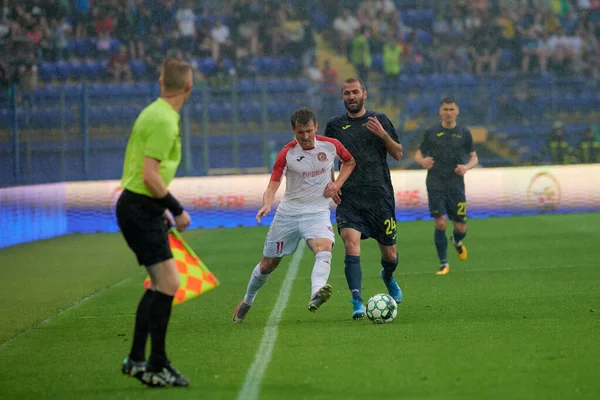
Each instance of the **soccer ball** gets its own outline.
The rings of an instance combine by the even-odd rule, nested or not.
[[[366,308],[366,315],[372,322],[377,324],[390,323],[396,318],[398,310],[397,304],[393,298],[387,294],[376,294],[368,300]]]

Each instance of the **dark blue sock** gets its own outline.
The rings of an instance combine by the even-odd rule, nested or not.
[[[455,229],[453,232],[453,238],[455,243],[458,243],[466,237],[467,232],[461,233],[459,232]]]
[[[445,235],[445,230],[441,230],[435,229],[434,239],[439,260],[441,265],[447,264],[447,239]]]
[[[383,277],[383,279],[387,282],[391,280],[393,276],[393,274],[397,267],[398,263],[398,256],[396,252],[396,256],[395,261],[388,261],[383,258],[381,260],[381,264],[384,270]]]
[[[360,263],[360,256],[350,256],[346,255],[344,260],[345,266],[345,273],[349,288],[352,294],[353,299],[358,300],[362,302],[362,273]]]

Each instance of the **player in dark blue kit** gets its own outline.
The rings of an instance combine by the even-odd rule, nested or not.
[[[441,100],[440,109],[441,123],[426,130],[421,144],[415,155],[415,161],[428,171],[426,180],[429,202],[430,215],[435,219],[435,229],[434,240],[440,262],[440,267],[436,274],[441,275],[447,274],[450,270],[447,258],[446,213],[454,225],[454,231],[450,238],[460,260],[466,260],[468,251],[462,242],[466,235],[467,208],[464,179],[464,175],[478,164],[478,158],[474,149],[472,135],[468,128],[457,124],[456,120],[459,113],[459,107],[455,99],[451,97],[447,97]]]
[[[360,263],[360,240],[370,238],[377,240],[382,255],[381,264],[383,268],[380,274],[387,288],[388,292],[399,304],[402,300],[402,292],[393,276],[398,263],[396,244],[395,198],[387,158],[388,152],[396,161],[402,158],[402,148],[394,127],[388,117],[384,114],[366,110],[363,104],[368,95],[363,83],[359,79],[349,78],[342,84],[342,96],[347,112],[328,121],[324,135],[337,139],[349,150],[356,160],[356,166],[352,174],[345,183],[341,191],[341,200],[336,211],[337,226],[345,246],[345,272],[352,298],[354,319],[364,319],[365,309],[362,297],[362,273]]]

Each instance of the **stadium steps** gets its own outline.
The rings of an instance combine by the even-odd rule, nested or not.
[[[517,166],[520,162],[520,153],[511,149],[508,145],[501,140],[495,135],[488,135],[486,140],[481,144],[484,146],[490,151],[498,155],[498,156],[506,158],[510,160]]]
[[[329,59],[331,64],[338,72],[338,81],[340,85],[347,78],[356,74],[356,71],[354,67],[347,59],[344,55],[338,54],[329,45],[323,38],[322,34],[316,34],[315,38],[317,45],[317,58],[320,66],[322,66],[325,60]]]

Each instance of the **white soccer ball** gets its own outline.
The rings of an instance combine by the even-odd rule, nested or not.
[[[397,315],[398,309],[397,304],[393,298],[387,294],[376,294],[368,300],[366,307],[366,313],[368,318],[374,323],[380,324],[393,322]]]

